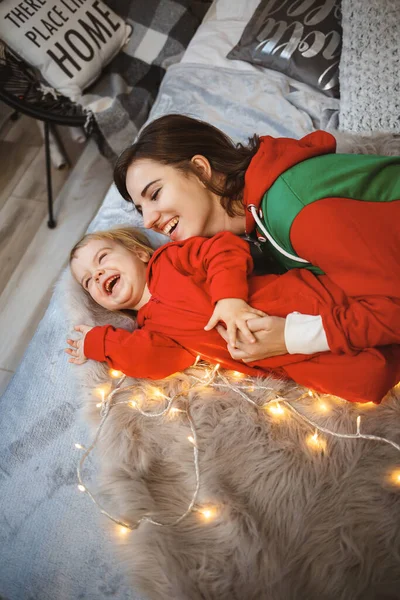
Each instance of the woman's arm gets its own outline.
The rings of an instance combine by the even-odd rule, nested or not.
[[[303,269],[291,271],[281,276],[282,292],[280,298],[282,305],[288,308],[287,313],[298,311],[305,314],[320,315],[326,336],[327,347],[333,354],[356,354],[364,349],[393,344],[400,344],[400,298],[381,295],[360,294],[358,297],[346,295],[342,289],[327,276],[317,277]],[[294,305],[284,304],[288,287],[293,294]],[[270,315],[273,311],[267,311]],[[286,315],[281,312],[280,316]],[[296,352],[301,352],[296,348]]]
[[[249,344],[243,336],[238,335],[235,346],[228,345],[228,349],[233,359],[249,362],[287,353],[313,354],[319,352],[330,351],[335,354],[347,354],[354,355],[367,348],[395,344],[400,344],[400,300],[382,297],[367,297],[369,298],[350,299],[347,305],[330,306],[321,310],[321,315],[315,316],[292,313],[285,318],[271,316],[253,319],[247,323],[257,342]],[[217,329],[224,339],[228,342],[226,331],[222,326]]]
[[[344,353],[349,354],[354,354],[365,348],[395,344],[400,344],[400,299],[380,296],[369,296],[364,298],[348,298],[348,304],[330,307],[321,310],[321,316],[329,347],[332,352],[336,354]]]

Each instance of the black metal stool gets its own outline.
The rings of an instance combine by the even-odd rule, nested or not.
[[[94,121],[81,107],[65,97],[58,94],[54,95],[42,89],[44,85],[39,78],[37,72],[12,53],[4,43],[0,41],[0,99],[16,111],[44,122],[44,136],[46,163],[46,169],[48,204],[48,227],[53,229],[56,225],[53,213],[53,202],[51,172],[50,145],[50,130],[59,144],[63,147],[54,125],[75,126],[84,128],[86,135],[90,134],[94,126]]]

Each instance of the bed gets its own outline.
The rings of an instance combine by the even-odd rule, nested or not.
[[[89,446],[100,425],[98,387],[113,382],[104,366],[88,365],[79,370],[68,364],[64,351],[66,335],[74,321],[105,322],[106,316],[84,300],[66,272],[56,287],[51,303],[14,377],[1,400],[0,509],[0,597],[6,600],[139,599],[214,600],[369,599],[400,599],[400,453],[400,390],[394,389],[380,407],[353,406],[335,398],[322,398],[278,380],[245,382],[246,388],[227,375],[202,389],[191,384],[203,375],[197,370],[157,385],[168,396],[180,393],[177,418],[147,419],[132,409],[132,389],[118,395],[126,403],[111,409],[91,460],[83,464],[83,482],[98,494],[111,516],[128,525],[147,513],[165,523],[185,512],[196,486],[193,445],[187,438],[193,433],[186,418],[187,402],[195,425],[195,445],[200,457],[200,489],[194,510],[175,527],[160,527],[144,521],[131,532],[105,517],[88,496],[78,491],[77,466],[83,450],[74,444]],[[299,137],[315,129],[336,125],[340,102],[280,73],[238,60],[227,60],[226,55],[239,39],[259,0],[237,2],[215,1],[180,62],[168,68],[149,119],[172,112],[180,112],[209,121],[239,141],[254,133]],[[138,214],[119,197],[113,184],[89,229],[104,228],[117,223],[140,223]],[[121,387],[131,384],[141,393],[144,410],[154,410],[153,384],[123,380]],[[369,151],[396,152],[393,136],[370,142]],[[318,432],[310,423],[350,437],[346,439]],[[357,431],[390,441],[357,439]],[[275,412],[265,411],[265,398],[270,403]],[[165,241],[153,235],[154,246]],[[213,372],[204,365],[206,376]]]

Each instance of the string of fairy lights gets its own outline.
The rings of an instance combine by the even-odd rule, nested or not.
[[[88,448],[76,442],[75,447],[83,452],[77,467],[78,489],[87,494],[103,515],[118,525],[120,533],[124,534],[137,528],[144,521],[160,527],[169,527],[177,525],[191,513],[196,512],[206,521],[212,520],[218,511],[216,506],[199,506],[197,502],[200,486],[199,448],[196,427],[190,411],[190,405],[187,400],[184,408],[179,408],[173,405],[178,398],[182,401],[182,390],[172,395],[167,395],[157,388],[153,388],[151,396],[165,402],[165,406],[159,411],[143,411],[137,399],[118,400],[118,394],[136,390],[138,385],[123,386],[126,376],[119,371],[111,370],[110,375],[117,380],[114,388],[107,395],[102,387],[98,391],[103,400],[96,405],[100,410],[100,422],[93,440]],[[185,417],[190,427],[191,433],[187,439],[193,447],[193,465],[195,477],[195,485],[191,499],[186,509],[179,517],[162,522],[149,515],[145,515],[133,523],[127,523],[111,515],[97,500],[83,480],[82,472],[85,461],[96,447],[105,423],[113,407],[119,405],[127,405],[145,417],[155,419],[166,415],[175,416],[180,413]],[[311,419],[295,407],[293,403],[300,401],[308,396],[314,398],[322,412],[327,412],[329,408],[324,398],[315,392],[308,390],[293,400],[284,398],[272,387],[254,382],[252,379],[239,372],[221,372],[218,364],[213,367],[201,361],[198,355],[193,366],[195,373],[189,375],[190,386],[185,390],[186,396],[198,388],[213,387],[232,391],[258,410],[268,410],[273,418],[279,419],[284,418],[287,413],[292,413],[304,423],[311,432],[305,439],[309,447],[323,454],[326,452],[327,440],[320,434],[345,439],[361,439],[389,444],[400,453],[400,445],[384,437],[363,433],[361,429],[361,414],[356,417],[354,433],[342,433],[330,430]],[[394,468],[390,474],[390,482],[400,487],[400,469]],[[248,394],[258,391],[267,396],[261,403],[254,401]]]

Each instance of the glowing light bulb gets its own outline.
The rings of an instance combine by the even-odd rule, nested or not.
[[[198,511],[206,521],[209,521],[215,518],[216,514],[216,512],[215,508],[211,507],[207,507],[203,508],[198,510]]]
[[[331,409],[330,408],[327,404],[323,402],[319,402],[318,405],[319,410],[321,410],[323,412],[327,412]]]
[[[102,404],[103,403],[96,403],[96,407],[99,408],[101,408]]]
[[[178,408],[174,407],[173,406],[170,410],[171,414],[174,415],[178,415],[176,414],[181,413],[186,412]]]
[[[279,417],[284,415],[285,413],[285,411],[282,406],[278,403],[275,403],[268,406],[268,409],[271,414]]]
[[[157,399],[166,398],[166,397],[162,391],[160,389],[156,388],[152,388],[150,392],[150,396],[155,399]]]
[[[197,355],[193,366],[197,366],[198,362],[199,362],[201,357],[199,356],[201,355]]]
[[[111,386],[106,384],[101,386],[96,389],[96,395],[100,397],[102,403],[104,403],[106,397],[109,393],[111,389]]]
[[[110,369],[109,374],[110,372],[111,377],[116,378],[118,378],[122,377],[123,373],[121,371],[113,369]]]
[[[194,440],[193,436],[188,436],[187,438],[190,443],[194,445],[195,445],[195,438]]]
[[[396,468],[398,469],[395,469],[389,473],[389,481],[393,484],[400,487],[400,469]]]
[[[76,487],[78,487],[79,491],[84,492],[86,491],[85,485],[84,487],[82,484],[80,484]]]
[[[80,449],[84,449],[84,447],[80,444],[79,443],[75,443],[75,448]]]
[[[306,441],[308,445],[312,448],[316,450],[320,450],[325,451],[326,447],[326,441],[322,438],[320,438],[318,433],[316,430],[315,433],[309,436]]]
[[[311,397],[313,397],[313,393],[312,390],[308,390],[308,395]]]
[[[123,526],[119,526],[118,529],[119,534],[123,536],[130,532],[130,529],[127,527]]]
[[[133,400],[129,402],[129,405],[130,407],[135,409],[136,407],[137,409],[137,402],[134,400]]]
[[[232,378],[236,379],[240,379],[246,376],[245,375],[245,374],[238,371],[233,371],[232,374]]]

